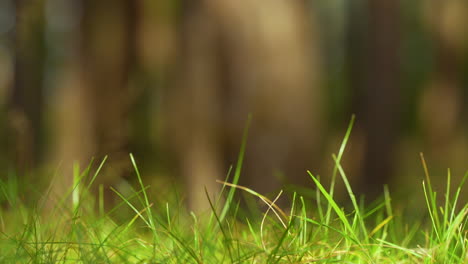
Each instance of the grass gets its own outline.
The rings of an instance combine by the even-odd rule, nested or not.
[[[40,201],[32,207],[21,202],[18,181],[13,178],[0,184],[1,197],[4,205],[0,211],[0,263],[242,263],[468,263],[468,204],[459,199],[468,172],[455,190],[451,189],[451,175],[448,171],[444,202],[439,205],[436,191],[431,184],[429,173],[423,156],[421,155],[425,176],[422,186],[425,197],[428,220],[409,222],[394,210],[389,192],[386,187],[381,202],[367,208],[355,196],[340,162],[354,122],[353,117],[337,156],[333,155],[335,167],[330,188],[325,188],[319,177],[307,171],[315,188],[309,191],[316,197],[312,203],[296,193],[292,196],[291,207],[286,211],[275,204],[282,191],[272,200],[248,188],[238,185],[246,143],[247,125],[233,179],[223,182],[222,199],[212,200],[206,195],[212,209],[204,214],[195,214],[187,211],[178,199],[151,199],[148,188],[143,182],[134,157],[130,155],[140,187],[126,196],[113,189],[120,202],[112,210],[104,211],[102,187],[97,198],[91,194],[90,188],[104,165],[104,159],[95,172],[91,172],[91,165],[81,171],[77,164],[74,169],[74,185],[53,209],[43,213],[46,202]],[[266,211],[258,209],[257,216],[247,216],[236,199],[235,192],[244,192],[266,204]],[[352,207],[347,211],[334,198],[334,187],[339,178],[344,182]],[[112,215],[125,208],[134,212],[126,219],[117,221]]]

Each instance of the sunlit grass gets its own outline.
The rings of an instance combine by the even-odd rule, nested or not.
[[[104,211],[104,201],[101,187],[96,199],[91,193],[91,187],[105,162],[105,158],[93,173],[91,164],[83,170],[76,164],[74,168],[74,185],[52,210],[45,210],[47,199],[39,201],[33,207],[27,206],[19,200],[18,181],[14,178],[0,184],[1,197],[4,204],[0,211],[0,263],[468,263],[468,203],[458,200],[468,172],[455,190],[451,189],[451,176],[448,170],[444,202],[439,206],[436,192],[431,184],[426,162],[421,154],[425,177],[422,186],[425,197],[428,222],[406,222],[404,217],[395,213],[389,191],[385,187],[382,202],[366,208],[355,196],[340,162],[353,126],[354,118],[350,124],[338,154],[333,156],[335,168],[329,190],[325,187],[318,176],[311,171],[306,172],[311,179],[311,192],[315,198],[312,204],[297,193],[292,194],[290,208],[281,208],[275,203],[282,193],[270,199],[254,190],[238,185],[246,143],[248,125],[245,131],[238,162],[233,171],[233,178],[222,182],[223,190],[219,199],[212,200],[207,196],[211,210],[203,214],[188,213],[184,206],[170,198],[152,201],[148,191],[150,187],[144,184],[134,157],[130,155],[139,186],[131,195],[125,195],[113,189],[120,202],[112,210]],[[267,206],[258,216],[247,217],[236,198],[235,192],[243,192],[257,199]],[[348,211],[334,199],[334,187],[339,178],[344,182],[352,206]],[[131,209],[132,214],[125,220],[116,221],[112,216],[124,207]]]

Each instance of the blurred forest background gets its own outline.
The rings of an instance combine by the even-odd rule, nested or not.
[[[59,196],[72,182],[72,164],[76,159],[84,168],[93,156],[100,160],[107,154],[109,159],[98,182],[122,190],[136,179],[127,153],[134,153],[147,183],[158,193],[174,184],[184,186],[183,195],[193,208],[207,206],[203,186],[213,193],[221,187],[214,179],[224,180],[231,164],[235,165],[248,113],[253,114],[241,183],[265,195],[282,189],[300,191],[313,185],[306,173],[307,168],[327,181],[334,165],[330,153],[337,152],[352,113],[356,114],[357,120],[342,164],[356,190],[370,198],[377,197],[386,183],[397,200],[417,202],[413,196],[422,197],[420,184],[423,176],[419,153],[424,153],[436,187],[442,190],[449,167],[457,183],[468,168],[468,4],[465,0],[419,0],[405,1],[381,0],[112,0],[0,0],[0,175],[3,180],[17,174],[24,186],[45,187],[53,175],[57,175],[54,191]]]

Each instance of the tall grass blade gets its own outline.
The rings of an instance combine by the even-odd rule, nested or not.
[[[333,199],[333,198],[326,190],[323,186],[313,175],[309,170],[308,173],[325,198],[326,198],[330,206],[332,207],[339,218],[344,225],[347,232],[357,241],[357,238],[353,231],[353,229],[347,218],[345,214],[342,210],[336,203]]]
[[[439,233],[440,232],[441,228],[437,206],[436,195],[437,195],[435,191],[433,191],[429,173],[427,164],[426,163],[423,153],[420,153],[420,156],[424,171],[427,183],[426,187],[427,191],[425,189],[425,194],[427,202],[431,215],[431,220],[433,221],[434,227],[437,231],[437,233]],[[439,234],[438,234],[439,240],[440,238]]]
[[[353,114],[352,116],[341,145],[337,156],[337,163],[340,163],[345,150],[346,146],[351,134],[352,129],[354,125],[355,119],[355,115]],[[335,165],[334,167],[331,182],[329,193],[331,197],[334,197],[334,191],[337,173],[338,173],[338,169]],[[326,224],[330,224],[331,211],[332,207],[331,209],[330,205],[327,209],[326,214],[326,218],[325,220]]]
[[[336,156],[334,154],[333,157],[335,161],[335,165],[338,169],[339,171],[346,188],[349,196],[352,202],[356,215],[357,218],[360,225],[361,231],[363,234],[366,241],[367,242],[368,235],[362,215],[360,211],[360,207],[357,203],[355,196],[353,192],[350,184],[343,169]]]
[[[232,183],[232,184],[237,185],[239,180],[242,168],[245,153],[249,129],[252,118],[252,114],[249,114],[248,117],[245,128],[244,129],[242,141],[240,150],[239,152],[237,164],[235,169],[234,176]],[[225,205],[219,217],[219,221],[223,221],[229,209],[233,199],[235,191],[236,188],[230,188],[225,204]]]

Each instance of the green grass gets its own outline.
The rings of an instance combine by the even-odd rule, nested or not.
[[[144,184],[134,157],[130,154],[139,186],[131,195],[124,195],[113,189],[120,202],[112,210],[104,211],[102,187],[96,199],[91,193],[90,189],[104,164],[104,159],[94,173],[91,165],[82,170],[77,164],[74,169],[74,185],[69,191],[52,209],[46,210],[47,198],[30,207],[21,202],[18,182],[14,177],[0,184],[0,194],[3,204],[0,211],[0,263],[468,263],[468,204],[458,199],[468,172],[456,189],[452,191],[450,170],[447,176],[447,184],[442,205],[431,183],[426,163],[421,155],[425,176],[422,186],[426,202],[427,218],[410,222],[393,208],[389,190],[385,188],[382,201],[367,208],[355,196],[340,162],[354,122],[353,117],[337,156],[333,155],[335,167],[329,189],[325,188],[319,177],[308,171],[311,181],[310,191],[315,199],[310,201],[294,192],[290,208],[281,208],[275,204],[282,191],[272,200],[248,188],[238,185],[246,143],[247,125],[239,156],[239,161],[234,169],[232,180],[227,179],[223,184],[222,199],[212,200],[206,195],[212,209],[205,213],[195,214],[187,211],[178,199],[150,197],[149,187]],[[248,214],[243,211],[235,197],[235,192],[244,192],[265,204],[267,209]],[[339,178],[344,182],[351,206],[348,211],[334,199],[334,187]],[[131,213],[127,218],[116,220],[115,213],[130,209]]]

